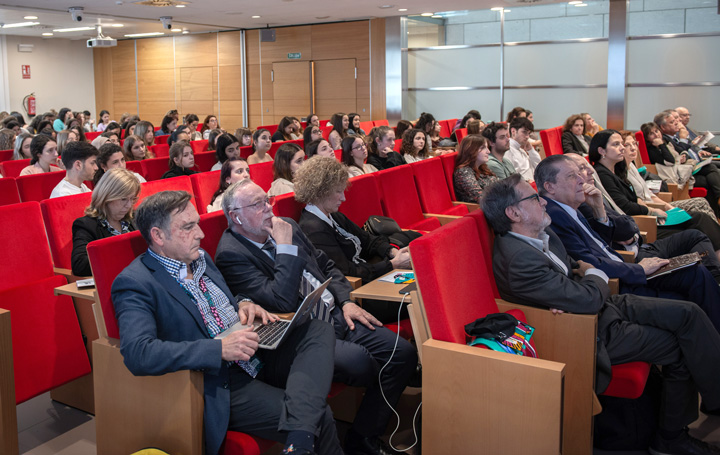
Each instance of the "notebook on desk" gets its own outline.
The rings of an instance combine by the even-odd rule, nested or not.
[[[273,350],[277,348],[294,328],[303,324],[308,321],[315,305],[319,302],[321,297],[331,280],[329,279],[306,296],[302,303],[291,320],[280,320],[263,325],[263,324],[257,321],[253,323],[254,331],[259,335],[259,348],[264,349]],[[226,330],[215,337],[215,339],[222,339],[231,333],[244,329],[249,325],[238,322]]]
[[[703,254],[695,252],[675,257],[669,259],[670,262],[655,272],[647,276],[648,281],[656,277],[668,274],[680,269],[694,265],[700,262],[703,256],[704,256],[708,253],[701,253]]]

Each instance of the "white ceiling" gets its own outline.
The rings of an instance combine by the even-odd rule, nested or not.
[[[173,16],[172,27],[186,30],[190,33],[254,28],[343,21],[417,14],[429,12],[485,9],[500,6],[518,6],[530,3],[560,3],[560,0],[447,0],[441,3],[441,10],[433,9],[439,7],[437,0],[203,0],[184,0],[187,4],[185,8],[137,5],[134,0],[0,0],[0,24],[9,24],[29,21],[23,18],[28,15],[37,16],[38,25],[14,28],[0,28],[0,34],[41,37],[43,33],[54,33],[50,38],[85,39],[96,36],[93,30],[63,33],[53,32],[54,29],[103,24],[103,35],[123,40],[125,34],[160,32],[171,35],[175,33],[163,29],[159,20],[160,16]],[[84,21],[74,23],[67,8],[79,5],[84,8]],[[118,28],[110,27],[112,23],[124,25]],[[397,11],[401,8],[407,8],[406,12]],[[257,14],[261,18],[251,18]]]

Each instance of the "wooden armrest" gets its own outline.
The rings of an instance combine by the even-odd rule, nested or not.
[[[425,218],[433,218],[431,217],[437,218],[440,222],[441,225],[444,225],[456,219],[461,218],[460,216],[446,215],[440,214],[424,213]]]
[[[561,454],[561,437],[564,364],[430,339],[423,344],[423,452],[431,454],[450,453],[496,454],[501,453],[519,453],[527,451],[527,441],[532,441],[533,453]],[[522,409],[522,412],[513,413],[513,425],[499,424],[498,416],[507,415],[509,409]],[[519,439],[517,431],[522,428],[523,437]]]
[[[650,172],[657,175],[658,174],[657,172],[656,165],[654,164],[645,164],[646,169]]]
[[[353,290],[358,289],[361,285],[362,287],[362,279],[358,277],[349,276],[345,276],[345,277],[349,282],[351,285]]]
[[[0,453],[14,455],[19,453],[18,434],[13,359],[11,327],[11,317],[10,310],[0,309]]]
[[[661,203],[652,202],[648,202],[646,203],[648,207],[664,210],[665,204]]]
[[[92,275],[88,276],[77,276],[73,274],[71,269],[62,268],[56,267],[52,267],[55,274],[64,276],[67,278],[69,283],[88,278],[92,278]]]
[[[457,201],[452,201],[453,205],[457,206],[458,205],[465,205],[468,209],[468,211],[472,211],[477,210],[479,209],[479,205],[480,204]]]
[[[686,183],[683,187],[683,188],[679,190],[678,199],[679,200],[683,200],[688,199],[690,198],[689,193],[689,185]]]
[[[635,221],[641,231],[646,231],[646,241],[649,243],[655,242],[657,239],[657,217],[648,215],[636,215],[632,217]]]
[[[195,371],[180,371],[160,376],[134,376],[125,366],[119,348],[119,340],[100,338],[93,343],[93,356],[95,399],[97,452],[104,454],[125,454],[132,453],[144,447],[161,447],[169,453],[179,453],[198,454],[203,453],[203,374]]]
[[[635,255],[633,252],[624,250],[615,250],[616,254],[617,253],[623,258],[624,262],[629,263],[634,263]]]
[[[678,199],[679,193],[679,189],[677,184],[667,182],[668,190],[672,196],[672,200],[675,201],[680,200]]]
[[[610,293],[613,295],[618,295],[619,293],[619,279],[615,278],[610,278],[608,282],[608,285],[610,289]]]
[[[658,198],[668,203],[672,202],[672,193],[670,192],[658,192],[656,195]]]

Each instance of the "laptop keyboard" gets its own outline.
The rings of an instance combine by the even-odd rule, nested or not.
[[[277,320],[279,321],[271,322],[262,326],[255,332],[259,335],[260,344],[263,345],[269,346],[271,345],[281,338],[290,322],[285,320]]]

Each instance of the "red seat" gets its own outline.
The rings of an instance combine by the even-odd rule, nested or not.
[[[375,127],[382,126],[389,126],[389,123],[387,119],[383,119],[381,120],[377,120],[373,121],[373,123]]]
[[[350,183],[345,192],[346,199],[340,206],[339,211],[346,215],[349,219],[359,226],[363,226],[369,217],[373,215],[385,215],[381,203],[382,197],[378,185],[377,180],[374,174],[365,174],[350,179]]]
[[[321,123],[322,136],[324,140],[329,140],[329,135],[333,128],[333,126],[327,126],[323,127],[322,125],[324,125]]]
[[[254,164],[249,166],[249,171],[251,179],[258,185],[266,192],[269,190],[272,183],[274,179],[273,174],[273,166],[274,162],[266,162]]]
[[[59,268],[72,269],[71,259],[73,243],[72,232],[72,225],[76,218],[84,217],[84,209],[90,205],[91,197],[91,193],[80,194],[44,200],[40,203],[54,266]]]
[[[333,151],[337,160],[340,161],[342,161],[342,149],[338,149],[340,150],[335,150]]]
[[[456,138],[458,143],[462,141],[463,138],[467,136],[467,128],[457,128],[459,129],[455,130]]]
[[[385,214],[393,219],[404,229],[430,231],[440,227],[440,221],[434,217],[425,218],[415,186],[412,168],[406,165],[380,171],[375,173],[382,196],[382,202]]]
[[[0,206],[18,203],[20,202],[20,198],[16,182],[14,178],[9,177],[5,178],[0,178]]]
[[[294,193],[288,193],[275,197],[275,204],[273,210],[276,216],[287,217],[292,219],[298,223],[305,205],[297,201],[294,196]]]
[[[141,161],[137,161],[135,160],[133,161],[127,161],[126,164],[126,169],[144,176]]]
[[[34,201],[40,201],[49,198],[54,188],[65,176],[65,171],[60,172],[50,172],[39,174],[21,176],[16,179],[18,190],[20,197],[23,202]]]
[[[192,185],[189,176],[180,176],[173,178],[151,181],[141,184],[141,189],[138,197],[138,201],[136,207],[147,197],[159,192],[168,190],[175,191],[185,191],[194,196]],[[195,197],[192,197],[190,201],[197,208]]]
[[[441,126],[440,137],[447,138],[451,136],[453,129],[453,128],[457,122],[457,119],[448,119],[446,120],[442,120],[439,122]]]
[[[5,161],[0,164],[0,173],[5,177],[19,177],[21,170],[30,165],[30,159],[24,159],[22,160],[15,160]]]
[[[394,144],[393,151],[400,153],[401,150],[402,140],[401,138],[397,139],[396,139]]]
[[[451,198],[453,201],[457,201],[457,199],[454,190],[454,177],[455,161],[458,155],[458,152],[454,152],[440,156],[441,160]]]
[[[540,131],[540,136],[546,156],[563,154],[562,141],[561,137],[563,132],[563,126],[556,127]]]
[[[366,135],[367,133],[368,135],[374,126],[374,122],[372,121],[367,121],[363,122],[360,122],[360,128],[365,131]]]
[[[88,142],[89,141],[90,142],[102,134],[102,132],[96,132],[98,131],[94,132],[85,132],[85,136]]]
[[[648,154],[647,147],[644,136],[642,131],[636,131],[635,136],[638,146],[639,151],[643,164],[652,164]]]
[[[153,145],[152,145],[147,148],[154,154],[156,158],[165,157],[165,158],[169,157],[169,150],[170,146],[165,143],[157,144]]]
[[[207,212],[206,207],[212,204],[212,197],[219,187],[219,182],[220,170],[215,171],[198,173],[190,176],[191,181],[198,208],[198,211],[201,215]]]
[[[166,157],[160,157],[147,159],[141,161],[141,165],[143,170],[142,174],[148,182],[149,181],[157,180],[161,179],[162,175],[169,170],[169,159]]]
[[[208,140],[197,140],[195,141],[190,141],[190,145],[193,149],[193,153],[196,154],[207,151],[208,147]]]
[[[304,142],[301,138],[296,140],[286,141],[280,141],[272,143],[270,150],[268,152],[273,158],[274,160],[275,154],[280,147],[285,144],[295,144],[302,148],[304,147]]]
[[[15,150],[12,149],[8,150],[0,150],[0,162],[7,161],[11,159],[14,152],[14,151]]]
[[[427,213],[461,216],[468,213],[468,207],[462,204],[454,205],[450,193],[444,172],[442,162],[440,157],[437,157],[412,163],[410,166],[413,172],[415,184],[421,204],[422,212]]]
[[[211,170],[214,165],[218,162],[217,157],[214,151],[210,151],[194,154],[195,169],[201,172],[207,172]]]
[[[240,155],[241,157],[246,159],[255,152],[254,151],[252,147],[253,146],[245,146],[240,148]]]
[[[259,130],[265,129],[266,130],[272,135],[277,131],[278,125],[276,124],[274,125],[260,126],[256,129]]]
[[[161,135],[159,136],[155,136],[155,138],[154,143],[157,145],[166,145],[168,140],[170,137],[170,135]]]
[[[208,254],[213,261],[215,256],[218,244],[223,233],[228,227],[228,221],[223,211],[217,211],[201,215],[199,225],[205,236],[201,241],[201,246]]]

